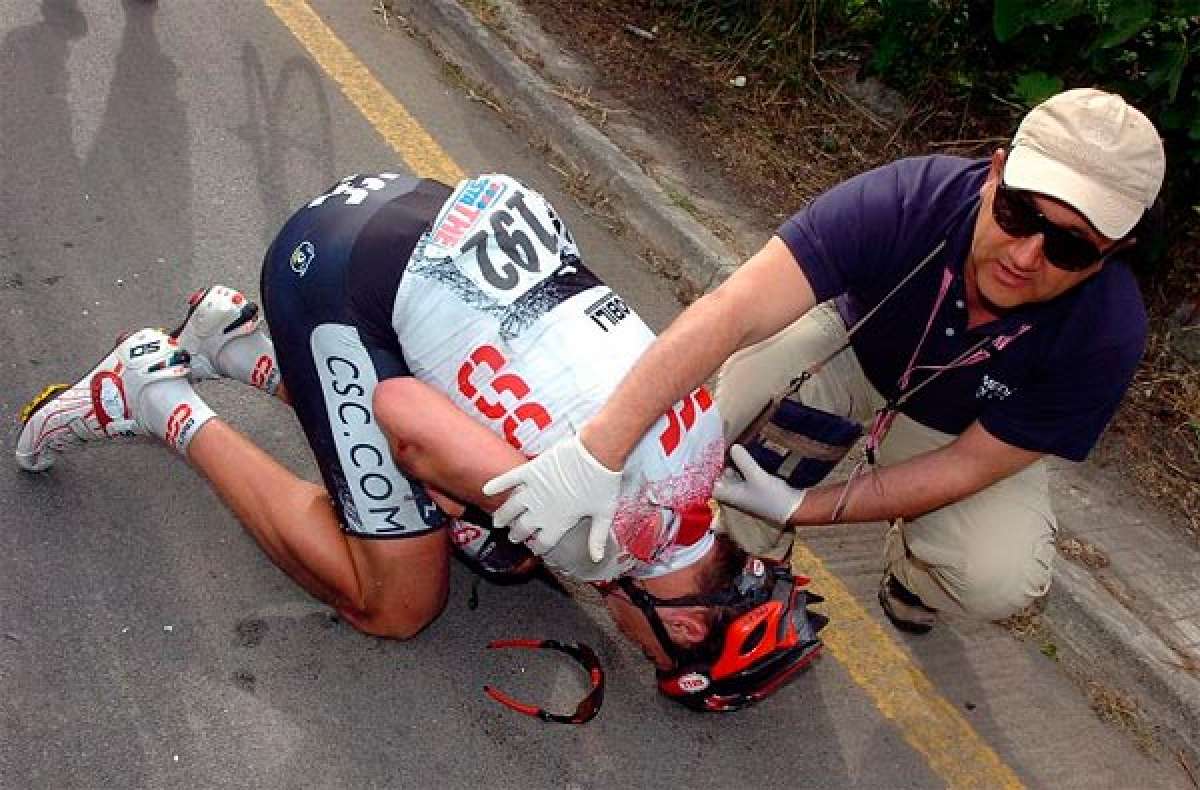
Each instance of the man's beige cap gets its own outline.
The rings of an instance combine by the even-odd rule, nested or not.
[[[1039,193],[1065,202],[1083,214],[1101,234],[1112,240],[1125,237],[1155,200],[1164,178],[1165,158],[1162,142],[1152,123],[1143,113],[1126,103],[1120,96],[1092,89],[1076,89],[1057,94],[1032,109],[1019,125],[1005,166],[1004,181],[1009,187]]]

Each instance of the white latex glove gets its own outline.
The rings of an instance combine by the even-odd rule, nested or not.
[[[717,499],[737,509],[771,522],[786,525],[789,518],[804,500],[807,490],[793,488],[781,479],[763,470],[743,446],[735,444],[731,449],[730,455],[737,472],[727,467],[716,483],[714,493]]]
[[[532,460],[488,481],[481,490],[489,497],[512,489],[511,497],[492,515],[496,527],[508,526],[512,542],[525,542],[534,553],[541,555],[553,548],[568,530],[585,518],[591,518],[587,550],[594,563],[602,560],[614,516],[621,483],[621,473],[605,467],[592,456],[576,435],[561,440]]]

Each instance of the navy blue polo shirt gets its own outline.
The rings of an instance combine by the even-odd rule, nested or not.
[[[979,191],[987,176],[989,161],[935,156],[901,160],[855,177],[822,194],[777,230],[805,273],[819,301],[834,299],[848,327],[875,306],[944,239],[946,246],[856,333],[852,344],[868,380],[886,397],[893,397],[933,310],[946,271],[953,277],[916,362],[918,367],[946,365],[985,338],[986,359],[946,371],[910,398],[900,410],[924,426],[959,435],[976,419],[994,436],[1014,446],[1076,460],[1084,459],[1112,416],[1130,382],[1145,347],[1147,320],[1139,289],[1129,269],[1118,260],[1109,260],[1097,274],[1051,301],[1021,306],[994,321],[968,330],[963,274],[981,201]],[[908,389],[915,389],[930,373],[919,368],[911,377]]]

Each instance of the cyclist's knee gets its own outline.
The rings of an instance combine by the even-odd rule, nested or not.
[[[391,605],[379,604],[368,606],[343,605],[338,607],[339,614],[358,631],[371,636],[400,640],[405,640],[415,637],[438,617],[444,608],[447,596],[444,591],[440,596],[432,596],[423,601],[395,602]]]
[[[449,543],[445,528],[437,528],[412,537],[392,540],[351,540],[349,545],[355,568],[354,590],[337,602],[337,608],[346,620],[358,630],[371,635],[396,639],[412,638],[438,617],[445,605],[449,589]]]

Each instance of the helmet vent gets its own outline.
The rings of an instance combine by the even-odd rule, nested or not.
[[[746,656],[754,652],[761,643],[766,633],[768,623],[764,620],[757,625],[750,633],[740,647],[739,651],[742,656]]]

